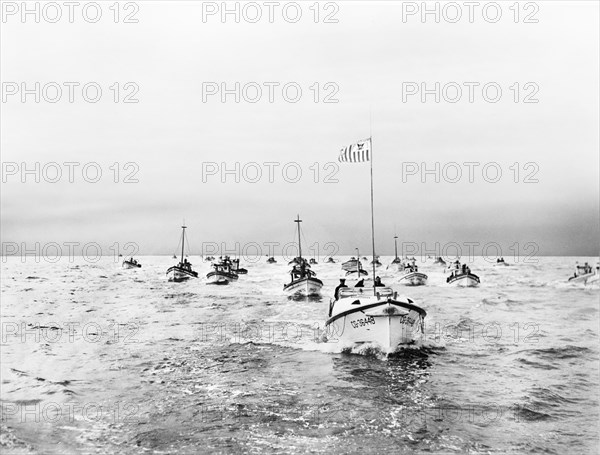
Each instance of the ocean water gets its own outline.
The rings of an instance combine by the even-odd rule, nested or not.
[[[174,258],[141,256],[142,269],[124,270],[110,257],[91,264],[79,258],[52,263],[2,258],[1,443],[2,453],[113,453],[117,454],[276,453],[423,453],[596,454],[599,450],[599,288],[567,283],[576,261],[596,264],[597,258],[536,258],[536,262],[497,266],[477,257],[470,268],[483,280],[479,288],[447,287],[443,267],[424,262],[419,269],[429,274],[429,285],[415,288],[399,286],[397,273],[386,267],[391,258],[382,258],[381,279],[427,310],[426,334],[422,342],[387,359],[371,348],[349,349],[338,342],[323,342],[321,336],[329,302],[341,271],[339,263],[312,266],[324,283],[323,299],[293,301],[281,292],[290,270],[283,259],[272,265],[263,262],[242,264],[250,273],[229,286],[210,286],[202,279],[181,283],[167,283],[164,271],[175,262]],[[211,267],[193,255],[190,259],[202,277]]]

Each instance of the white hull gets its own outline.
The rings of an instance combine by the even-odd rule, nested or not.
[[[174,266],[167,271],[167,275],[168,281],[179,282],[185,281],[192,278],[198,278],[197,274],[194,274],[194,272],[190,271]]]
[[[139,268],[142,266],[138,264],[133,264],[127,261],[124,261],[122,264],[122,268],[124,269]]]
[[[238,279],[238,278],[237,274],[230,273],[226,273],[216,272],[214,271],[207,274],[207,280],[210,282],[216,282],[226,280],[230,281],[234,281]]]
[[[428,275],[418,272],[410,272],[400,277],[400,284],[408,286],[415,286],[426,285],[428,279]]]
[[[477,276],[473,275],[460,275],[457,277],[451,278],[448,284],[450,285],[462,287],[474,287],[479,286],[480,282]]]
[[[319,296],[323,285],[321,281],[317,279],[313,278],[303,278],[284,286],[284,290],[287,294],[291,295],[308,296]]]
[[[424,323],[425,311],[415,305],[408,299],[404,298],[398,299],[392,298],[393,291],[389,288],[382,288],[378,291],[388,295],[373,296],[372,289],[364,289],[362,296],[352,289],[353,295],[343,296],[337,301],[332,303],[333,307],[329,319],[326,324],[327,342],[340,342],[344,347],[349,346],[371,345],[387,355],[397,351],[402,345],[409,345],[422,339],[424,332]]]
[[[599,279],[600,275],[596,273],[592,276],[586,279],[585,284],[586,285],[598,285],[599,283]]]
[[[598,275],[592,272],[592,273],[583,274],[576,277],[572,277],[567,280],[571,283],[587,283],[595,276],[596,276],[595,280],[599,279],[597,277]]]

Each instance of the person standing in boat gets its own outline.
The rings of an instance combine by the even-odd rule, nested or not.
[[[345,278],[340,278],[340,283],[335,289],[334,296],[335,300],[339,300],[339,293],[342,288],[346,288],[348,287],[345,283]]]
[[[375,280],[374,285],[376,287],[383,287],[385,286],[381,281],[381,279],[378,275]]]

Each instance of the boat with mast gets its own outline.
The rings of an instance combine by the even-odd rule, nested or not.
[[[180,262],[176,265],[169,268],[166,273],[167,275],[168,281],[179,282],[185,281],[191,278],[198,278],[198,273],[192,269],[192,264],[188,260],[184,258],[185,238],[185,231],[187,227],[184,225],[182,226],[181,247],[181,257]]]
[[[290,295],[311,296],[319,296],[323,285],[322,281],[316,277],[316,273],[311,270],[308,262],[302,257],[300,224],[302,221],[298,215],[296,220],[293,221],[297,223],[298,235],[298,248],[299,256],[289,263],[294,264],[290,273],[291,279],[290,283],[284,285],[283,290]]]
[[[346,272],[346,276],[352,279],[360,280],[362,276],[368,276],[368,272],[363,268],[360,259],[359,250],[360,249],[356,248],[357,255],[355,259],[355,257],[351,257],[351,259],[342,264],[342,269]]]
[[[349,344],[353,346],[372,345],[387,355],[396,351],[403,345],[412,344],[423,338],[426,312],[409,298],[400,296],[390,287],[384,286],[379,279],[374,279],[372,289],[365,287],[348,287],[341,283],[336,290],[336,299],[330,301],[325,338],[338,339],[344,344]],[[373,277],[375,277],[376,267],[374,207],[373,180],[372,137],[342,149],[338,161],[343,162],[370,162],[371,218],[371,231],[373,267]]]
[[[396,234],[394,237],[394,247],[395,255],[394,260],[390,263],[393,264],[401,264],[402,262],[398,255],[397,245],[397,241],[398,237]]]

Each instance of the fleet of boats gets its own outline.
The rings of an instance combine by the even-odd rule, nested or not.
[[[325,328],[324,339],[340,341],[346,347],[362,346],[375,348],[384,354],[391,354],[404,346],[416,343],[424,337],[426,311],[409,298],[398,294],[393,288],[382,283],[375,270],[382,265],[375,251],[375,235],[372,153],[372,137],[342,149],[338,158],[339,162],[354,163],[370,162],[371,211],[372,277],[361,265],[369,259],[360,256],[357,248],[355,256],[341,264],[343,275],[329,303]],[[299,214],[294,221],[297,225],[298,243],[298,256],[290,261],[290,281],[283,286],[283,292],[291,297],[305,297],[320,296],[324,284],[310,267],[318,264],[315,258],[307,260],[302,256],[301,221]],[[415,258],[399,258],[397,246],[398,235],[394,235],[395,256],[388,269],[392,266],[398,274],[395,278],[399,284],[410,286],[420,286],[428,284],[428,276],[419,270]],[[213,270],[206,275],[209,284],[226,285],[238,279],[240,274],[247,274],[248,270],[240,266],[239,260],[224,256],[214,263],[214,257],[206,257],[206,261],[212,261]],[[468,287],[478,286],[481,282],[480,277],[474,274],[468,265],[457,259],[448,266],[449,274],[445,280],[448,285]],[[179,282],[198,277],[198,273],[192,269],[192,265],[185,257],[186,226],[183,225],[181,239],[181,257],[178,264],[169,268],[166,273],[169,281]],[[590,284],[598,282],[600,265],[593,268],[586,262],[583,266],[577,265],[574,275],[569,278],[569,282]],[[122,268],[140,268],[140,264],[133,257],[122,262]],[[446,261],[441,257],[436,257],[433,264],[446,266]],[[330,256],[324,263],[333,265],[337,262]],[[507,265],[503,258],[498,258],[496,265]],[[276,265],[276,259],[272,256],[265,262]]]

